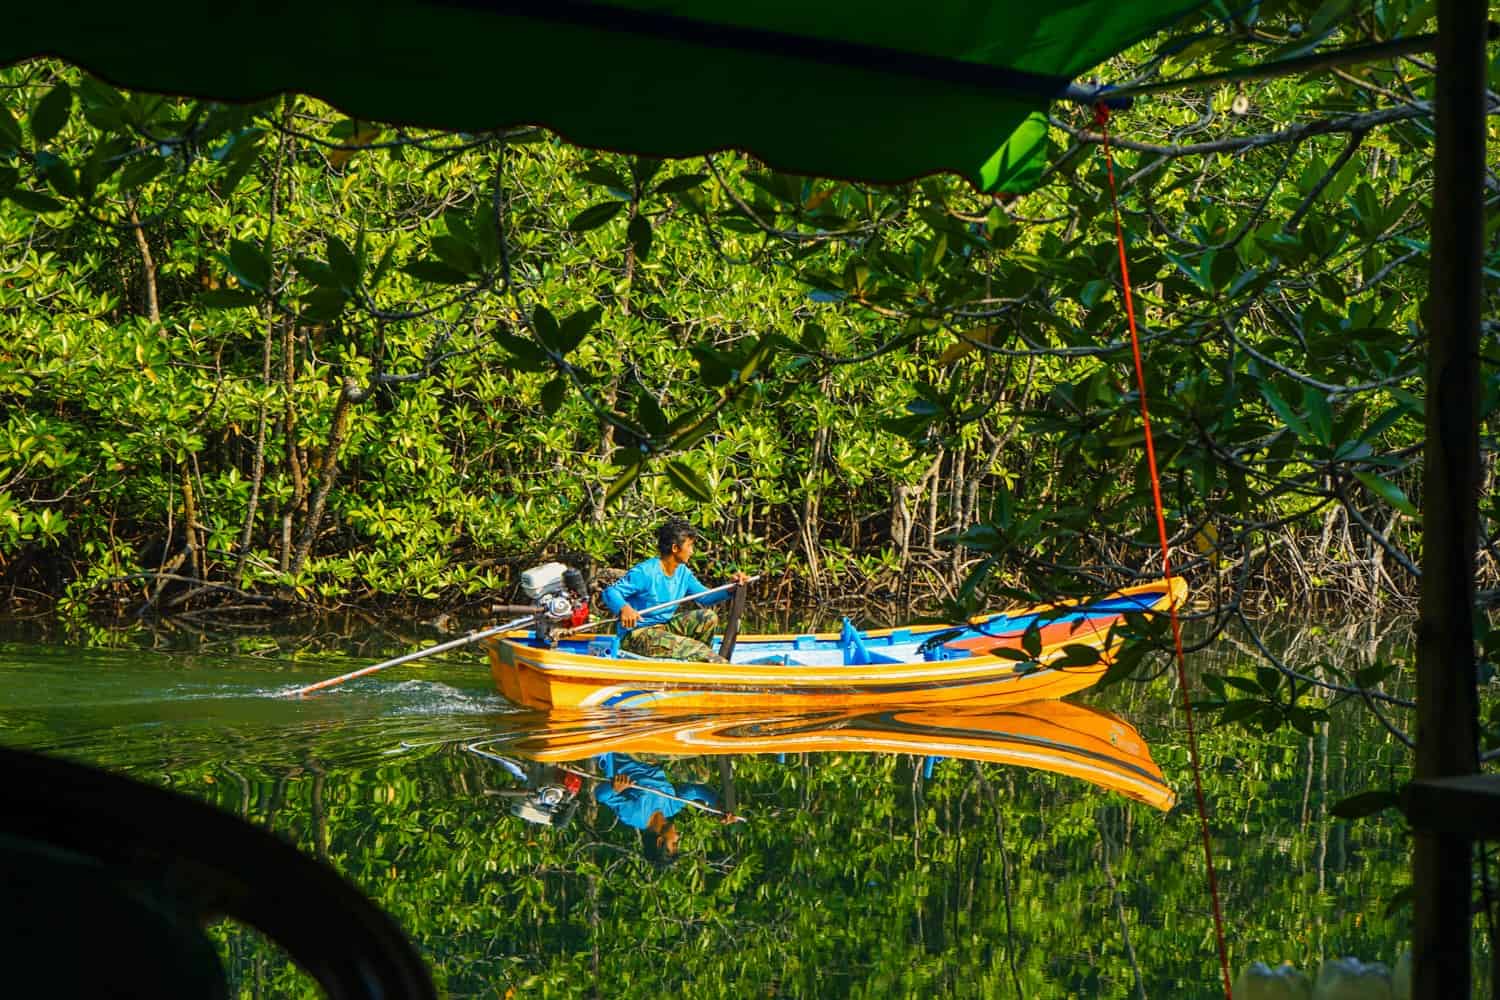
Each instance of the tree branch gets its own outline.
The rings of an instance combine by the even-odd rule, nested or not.
[[[1115,148],[1172,157],[1238,152],[1305,139],[1312,136],[1366,131],[1379,126],[1413,119],[1431,117],[1432,109],[1429,102],[1419,102],[1414,104],[1371,112],[1325,119],[1294,126],[1274,132],[1181,145],[1165,145],[1148,143],[1111,136],[1109,142]],[[1049,115],[1049,122],[1081,143],[1101,144],[1106,140],[1102,134],[1075,127]]]

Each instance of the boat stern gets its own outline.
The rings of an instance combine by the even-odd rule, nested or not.
[[[513,643],[502,638],[488,640],[485,645],[490,664],[492,677],[501,694],[513,703],[523,707],[545,711],[551,710],[553,706],[550,681],[518,655],[519,647]]]

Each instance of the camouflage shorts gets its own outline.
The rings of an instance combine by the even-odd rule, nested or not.
[[[652,658],[721,663],[727,662],[715,652],[710,644],[718,623],[716,612],[709,608],[698,608],[675,616],[665,624],[636,628],[621,641],[621,648],[631,653]]]

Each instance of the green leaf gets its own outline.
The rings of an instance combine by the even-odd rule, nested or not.
[[[500,264],[501,237],[500,230],[489,204],[485,203],[480,209],[474,221],[474,246],[478,253],[482,271],[491,271]]]
[[[595,205],[580,212],[568,224],[569,231],[576,232],[584,232],[598,228],[609,222],[624,208],[626,203],[622,201],[610,201]]]
[[[1257,679],[1260,690],[1269,695],[1274,695],[1280,686],[1283,679],[1283,674],[1273,666],[1262,665],[1257,668]]]
[[[1209,282],[1215,289],[1222,290],[1229,287],[1240,274],[1240,263],[1234,251],[1226,248],[1211,252],[1207,267]]]
[[[1309,386],[1304,389],[1303,400],[1306,411],[1307,425],[1317,443],[1326,447],[1331,446],[1333,422],[1331,408],[1326,396],[1318,390]]]
[[[477,275],[482,272],[482,266],[478,252],[473,246],[452,235],[440,235],[432,238],[431,242],[432,250],[441,262],[456,272],[469,276]]]
[[[92,200],[99,186],[121,169],[124,164],[123,158],[130,145],[123,137],[116,136],[95,145],[79,172],[79,186],[81,194],[86,201]]]
[[[645,189],[660,170],[664,164],[663,160],[652,157],[637,156],[632,158],[630,163],[631,173],[635,182],[641,189]]]
[[[631,182],[625,179],[622,175],[610,168],[600,163],[591,163],[579,175],[586,181],[609,188],[618,193],[623,198],[628,198],[632,188]]]
[[[1410,413],[1409,407],[1402,403],[1397,403],[1390,407],[1360,433],[1359,440],[1364,441],[1373,441],[1396,424]]]
[[[1341,308],[1345,305],[1347,295],[1347,290],[1341,278],[1334,274],[1327,272],[1322,272],[1315,278],[1315,284],[1322,297]]]
[[[1233,299],[1252,287],[1256,291],[1260,291],[1271,280],[1272,275],[1264,273],[1257,269],[1251,268],[1241,272],[1236,276],[1226,292],[1227,297]]]
[[[556,413],[564,399],[568,388],[567,380],[560,376],[551,380],[542,388],[540,396],[543,410],[546,415],[551,416]]]
[[[657,184],[653,190],[654,194],[673,194],[687,191],[699,186],[709,179],[707,174],[695,173],[668,178]]]
[[[0,101],[0,150],[10,149],[18,151],[24,149],[24,137],[21,127],[4,103]]]
[[[46,144],[59,133],[66,124],[73,105],[73,93],[68,83],[59,83],[40,99],[30,115],[29,124],[34,143],[39,147]]]
[[[338,287],[338,282],[330,266],[323,261],[305,256],[295,256],[292,261],[293,266],[302,278],[316,285],[323,286]]]
[[[672,427],[680,427],[681,431],[675,431],[670,443],[672,447],[684,449],[694,447],[718,426],[715,411],[708,407],[694,407],[685,409],[673,420]]]
[[[254,292],[244,289],[234,289],[223,288],[206,291],[197,297],[197,301],[206,307],[219,309],[238,308],[253,306],[259,303],[261,297]]]
[[[1054,668],[1086,667],[1098,664],[1101,659],[1100,650],[1095,646],[1083,644],[1066,644],[1063,649],[1063,656],[1051,663]]]
[[[1215,289],[1202,262],[1195,263],[1182,256],[1168,252],[1164,255],[1170,260],[1203,292],[1211,295]]]
[[[627,229],[627,238],[638,260],[644,261],[649,258],[652,247],[652,228],[648,219],[643,215],[638,215],[630,220]]]
[[[727,384],[732,377],[731,360],[722,352],[705,344],[699,344],[688,347],[689,352],[699,364],[700,378],[704,385],[711,388],[717,388]]]
[[[166,159],[150,153],[132,157],[119,172],[118,185],[122,192],[127,193],[138,189],[153,180],[166,169]]]
[[[349,295],[340,288],[328,286],[315,289],[301,298],[301,306],[300,319],[309,322],[331,322],[341,314],[348,302]]]
[[[1293,705],[1287,711],[1287,718],[1298,731],[1308,736],[1314,736],[1317,719],[1311,711],[1303,707]]]
[[[266,290],[270,284],[271,274],[271,265],[261,246],[244,240],[231,239],[227,263],[242,285],[258,290]]]
[[[44,151],[36,154],[35,161],[37,174],[44,178],[53,190],[64,197],[76,197],[79,193],[78,180],[72,166],[66,161],[52,153]]]
[[[1399,806],[1399,799],[1395,792],[1383,790],[1363,792],[1344,799],[1334,805],[1330,810],[1331,814],[1341,819],[1357,819],[1377,814],[1385,810]]]
[[[124,123],[120,113],[125,104],[125,97],[120,91],[106,83],[93,77],[84,77],[77,86],[77,96],[88,121],[102,131],[110,131],[120,129]]]
[[[354,284],[358,286],[368,262],[368,248],[366,238],[366,231],[365,220],[362,216],[353,248],[354,268]]]
[[[328,267],[339,288],[351,293],[359,283],[359,268],[355,253],[337,236],[329,233],[326,240]]]
[[[629,466],[612,482],[605,494],[603,504],[606,507],[620,496],[639,476],[643,465],[638,463]]]
[[[65,204],[45,194],[25,189],[16,188],[6,193],[6,198],[19,206],[35,213],[47,213],[65,210]]]
[[[495,341],[511,355],[515,367],[519,370],[537,372],[548,370],[551,366],[550,360],[541,347],[529,339],[512,333],[501,324],[491,328],[491,335]]]
[[[414,260],[407,263],[400,269],[405,273],[422,281],[438,284],[464,284],[470,281],[470,276],[436,260]]]
[[[758,341],[739,364],[735,381],[741,385],[748,383],[760,368],[774,352],[774,342],[769,334],[764,334]]]
[[[976,551],[995,553],[1006,547],[1003,535],[991,524],[976,524],[957,535],[941,537],[938,541],[957,544]]]
[[[1097,688],[1106,688],[1119,683],[1134,674],[1141,663],[1146,651],[1144,646],[1137,645],[1128,647],[1117,655],[1096,684]]]
[[[594,328],[602,314],[602,308],[597,305],[574,313],[561,323],[557,339],[557,348],[564,356],[574,350],[588,335]]]
[[[564,353],[563,349],[561,327],[553,314],[544,306],[538,305],[533,309],[532,320],[532,326],[538,340],[548,349],[557,353]]]
[[[669,425],[666,417],[654,396],[643,388],[638,391],[636,401],[636,413],[637,419],[641,425],[652,437],[659,438],[667,432]]]
[[[223,160],[224,175],[218,185],[218,192],[221,197],[227,198],[231,196],[243,179],[258,160],[262,135],[261,131],[257,129],[242,133],[235,139],[232,149]]]
[[[1355,0],[1325,0],[1308,21],[1303,37],[1298,44],[1308,47],[1345,20],[1352,12],[1356,5]]]
[[[1385,478],[1367,472],[1354,472],[1355,477],[1368,489],[1398,511],[1412,517],[1420,516],[1418,511],[1399,487]]]
[[[1238,722],[1245,722],[1261,714],[1267,708],[1267,703],[1258,699],[1241,699],[1229,703],[1225,707],[1220,718],[1220,724],[1226,725]]]
[[[1354,677],[1355,685],[1361,688],[1371,689],[1379,685],[1396,671],[1396,663],[1376,663],[1356,670]]]
[[[1300,438],[1304,438],[1308,436],[1307,426],[1285,400],[1270,381],[1263,381],[1259,384],[1262,396],[1271,408],[1289,429]]]
[[[470,245],[474,244],[474,233],[469,214],[454,208],[444,213],[443,218],[444,225],[449,235],[460,243]],[[480,207],[488,215],[488,205]]]
[[[1040,622],[1035,622],[1025,630],[1020,639],[1022,649],[1032,658],[1038,657],[1041,653],[1042,643],[1040,627]]]
[[[393,243],[387,246],[369,279],[368,286],[372,288],[378,286],[383,280],[389,269],[394,258],[395,244]]]
[[[696,471],[684,461],[673,459],[664,463],[664,470],[669,480],[676,489],[690,500],[705,504],[712,502],[713,492]]]

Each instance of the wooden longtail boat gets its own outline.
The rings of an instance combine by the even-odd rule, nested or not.
[[[1122,641],[1116,627],[1130,613],[1160,611],[1185,599],[1186,582],[1177,578],[1126,588],[1103,598],[1058,602],[971,619],[967,624],[857,631],[847,622],[840,633],[739,636],[729,664],[641,658],[620,652],[615,637],[595,635],[564,639],[551,649],[538,644],[531,633],[510,633],[486,641],[492,672],[500,692],[517,705],[543,710],[648,709],[688,712],[777,710],[802,707],[853,708],[886,705],[990,705],[1058,698],[1094,684],[1112,662]],[[1040,641],[1031,657],[1024,652],[1023,638],[1030,630]]]
[[[868,752],[931,755],[1007,764],[1074,776],[1166,811],[1176,800],[1139,733],[1123,719],[1101,711],[1064,702],[1044,701],[986,708],[927,707],[713,715],[690,715],[631,712],[555,713],[542,719],[528,718],[514,735],[486,740],[486,746],[540,762],[576,761],[607,752],[670,756],[815,752]]]

